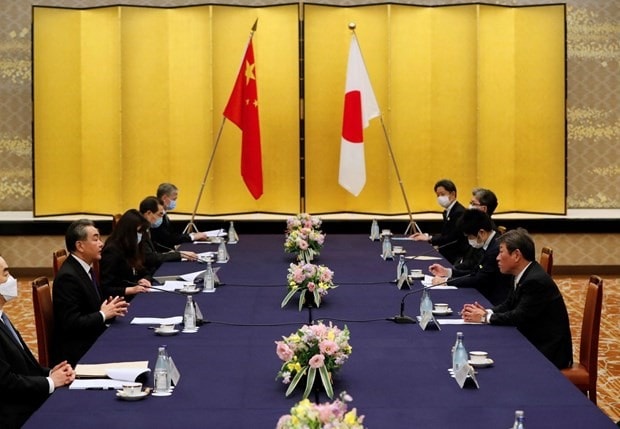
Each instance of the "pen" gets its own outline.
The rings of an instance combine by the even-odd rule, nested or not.
[[[84,390],[113,390],[113,388],[111,387],[89,387]]]

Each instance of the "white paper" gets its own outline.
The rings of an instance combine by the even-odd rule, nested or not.
[[[71,390],[98,389],[104,390],[113,389],[122,389],[124,381],[108,379],[75,379],[68,388]]]
[[[423,255],[419,255],[421,256],[410,256],[405,258],[410,259],[411,259],[423,261],[440,260],[443,259],[440,257]]]
[[[161,285],[153,286],[157,288],[158,289],[151,289],[150,292],[162,292],[166,291],[170,292],[183,288],[184,285],[191,284],[193,285],[193,283],[184,281],[166,280],[163,285]]]
[[[199,271],[185,274],[178,276],[181,278],[186,282],[194,283],[196,277],[201,276],[202,276],[205,271],[206,270],[201,270],[203,271]]]
[[[208,237],[220,237],[225,236],[227,235],[227,231],[226,233],[223,228],[220,229],[207,231],[205,232]]]
[[[480,324],[481,326],[481,323],[473,322],[467,322],[462,319],[462,318],[453,319],[449,318],[439,318],[435,320],[437,320],[439,324],[444,325],[473,325]]]
[[[149,325],[172,324],[180,324],[183,320],[183,316],[175,316],[166,318],[148,317],[135,317],[129,324],[138,324],[142,325],[144,324]]]
[[[110,368],[106,370],[106,375],[111,379],[123,381],[129,381],[134,382],[142,373],[150,372],[150,368]]]

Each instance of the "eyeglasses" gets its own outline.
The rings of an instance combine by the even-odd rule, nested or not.
[[[472,200],[471,202],[470,200],[470,205],[475,206],[479,206],[483,205],[477,202]]]

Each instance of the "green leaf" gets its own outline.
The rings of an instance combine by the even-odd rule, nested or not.
[[[321,298],[319,293],[318,288],[315,288],[313,292],[314,297],[314,301],[317,307],[319,307],[321,302]]]
[[[316,374],[316,368],[310,368],[308,372],[307,380],[306,383],[306,387],[303,394],[303,399],[306,399],[309,395],[315,380]]]
[[[332,399],[334,394],[333,388],[329,374],[327,370],[326,366],[319,367],[319,371],[322,383],[327,395],[330,399]]]
[[[286,305],[293,296],[294,296],[298,289],[292,289],[285,297],[282,302],[281,304],[281,308],[285,307]]]
[[[299,311],[302,311],[305,300],[306,291],[305,289],[301,291],[299,302]]]
[[[287,396],[289,396],[293,391],[299,382],[306,372],[309,367],[305,366],[300,372],[298,372],[292,380],[285,394]]]

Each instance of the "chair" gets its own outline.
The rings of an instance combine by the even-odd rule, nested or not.
[[[52,301],[51,288],[47,277],[39,277],[32,281],[33,303],[36,333],[37,334],[38,356],[39,363],[44,367],[48,367],[51,363],[50,358],[51,345],[54,329],[54,322]]]
[[[539,263],[545,270],[550,276],[552,276],[553,266],[553,250],[549,247],[543,247],[541,250],[541,254]]]
[[[579,357],[579,362],[574,364],[571,368],[563,369],[562,373],[596,405],[596,393],[599,335],[602,306],[603,288],[603,280],[597,276],[591,276],[588,284],[582,324]]]
[[[112,222],[111,229],[114,230],[119,221],[122,216],[123,215],[119,213],[112,215]]]
[[[507,227],[502,225],[501,225],[497,227],[497,232],[498,230],[499,235],[503,235],[507,230]]]
[[[59,249],[53,252],[53,269],[54,277],[56,276],[58,271],[68,256],[66,249],[62,248],[64,249]]]

